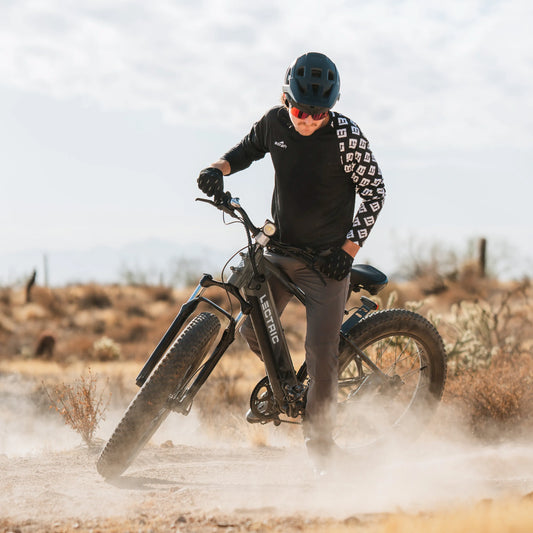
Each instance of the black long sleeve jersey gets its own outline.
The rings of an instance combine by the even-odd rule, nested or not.
[[[275,184],[272,202],[272,213],[278,228],[280,240],[291,245],[319,250],[342,245],[347,238],[360,245],[365,241],[383,205],[385,192],[382,176],[368,143],[355,122],[340,114],[331,111],[329,122],[309,136],[303,136],[296,132],[285,107],[277,106],[268,111],[252,128],[249,134],[222,157],[230,163],[232,173],[243,170],[270,152],[275,171]],[[356,193],[362,199],[354,218]]]

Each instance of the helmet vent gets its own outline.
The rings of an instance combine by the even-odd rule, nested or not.
[[[317,110],[331,109],[338,100],[340,88],[340,80],[336,66],[328,57],[320,53],[309,52],[297,58],[287,69],[283,86],[283,91],[291,103],[296,103],[303,112],[312,114],[322,112]]]

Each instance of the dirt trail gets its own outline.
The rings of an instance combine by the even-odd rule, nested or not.
[[[383,457],[379,464],[369,464],[366,457],[361,457],[350,464],[343,464],[324,479],[316,480],[301,447],[199,446],[150,447],[142,452],[130,469],[118,480],[109,483],[98,475],[94,467],[95,455],[82,448],[53,452],[43,452],[24,457],[0,457],[0,469],[2,473],[0,516],[14,520],[78,520],[129,517],[158,514],[177,518],[191,514],[215,515],[222,513],[239,519],[261,516],[280,517],[297,515],[345,520],[351,516],[385,512],[431,510],[484,499],[526,494],[533,491],[533,449],[511,443],[492,447],[467,449],[449,444],[445,446],[418,446],[395,456]]]
[[[120,531],[103,527],[106,523],[124,520],[139,526],[149,523],[159,530],[184,526],[187,531],[209,531],[232,525],[234,531],[245,531],[258,521],[281,521],[280,530],[291,531],[287,524],[300,520],[294,530],[311,520],[357,520],[401,510],[409,512],[437,510],[456,505],[469,505],[484,499],[497,499],[533,493],[533,447],[528,443],[503,443],[487,446],[469,443],[464,438],[444,439],[429,431],[410,447],[393,447],[359,455],[335,467],[326,478],[316,480],[299,438],[288,438],[284,428],[260,428],[267,432],[267,446],[253,446],[243,420],[234,420],[236,429],[231,438],[214,438],[205,433],[192,412],[188,418],[172,414],[150,444],[121,478],[112,482],[102,479],[95,470],[96,453],[79,446],[77,435],[52,416],[37,412],[30,402],[24,402],[24,384],[19,380],[9,381],[3,378],[0,393],[0,528],[15,525],[22,531],[53,531],[86,530]],[[122,413],[111,413],[99,434],[106,437]],[[160,446],[170,440],[175,444],[171,447]]]

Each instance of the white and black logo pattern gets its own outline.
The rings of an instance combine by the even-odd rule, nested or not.
[[[338,138],[345,138],[347,135],[347,129],[345,128],[341,128],[337,129],[337,134]]]
[[[368,236],[384,203],[385,191],[379,167],[369,147],[368,141],[364,136],[355,122],[337,113],[333,113],[333,123],[339,142],[339,153],[341,163],[348,178],[353,181],[361,201],[353,222],[352,230],[348,231],[347,238],[361,245]]]

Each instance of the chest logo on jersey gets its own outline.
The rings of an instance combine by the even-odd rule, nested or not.
[[[283,141],[276,141],[275,140],[274,145],[280,148],[286,149],[287,147],[286,142],[282,140]]]

